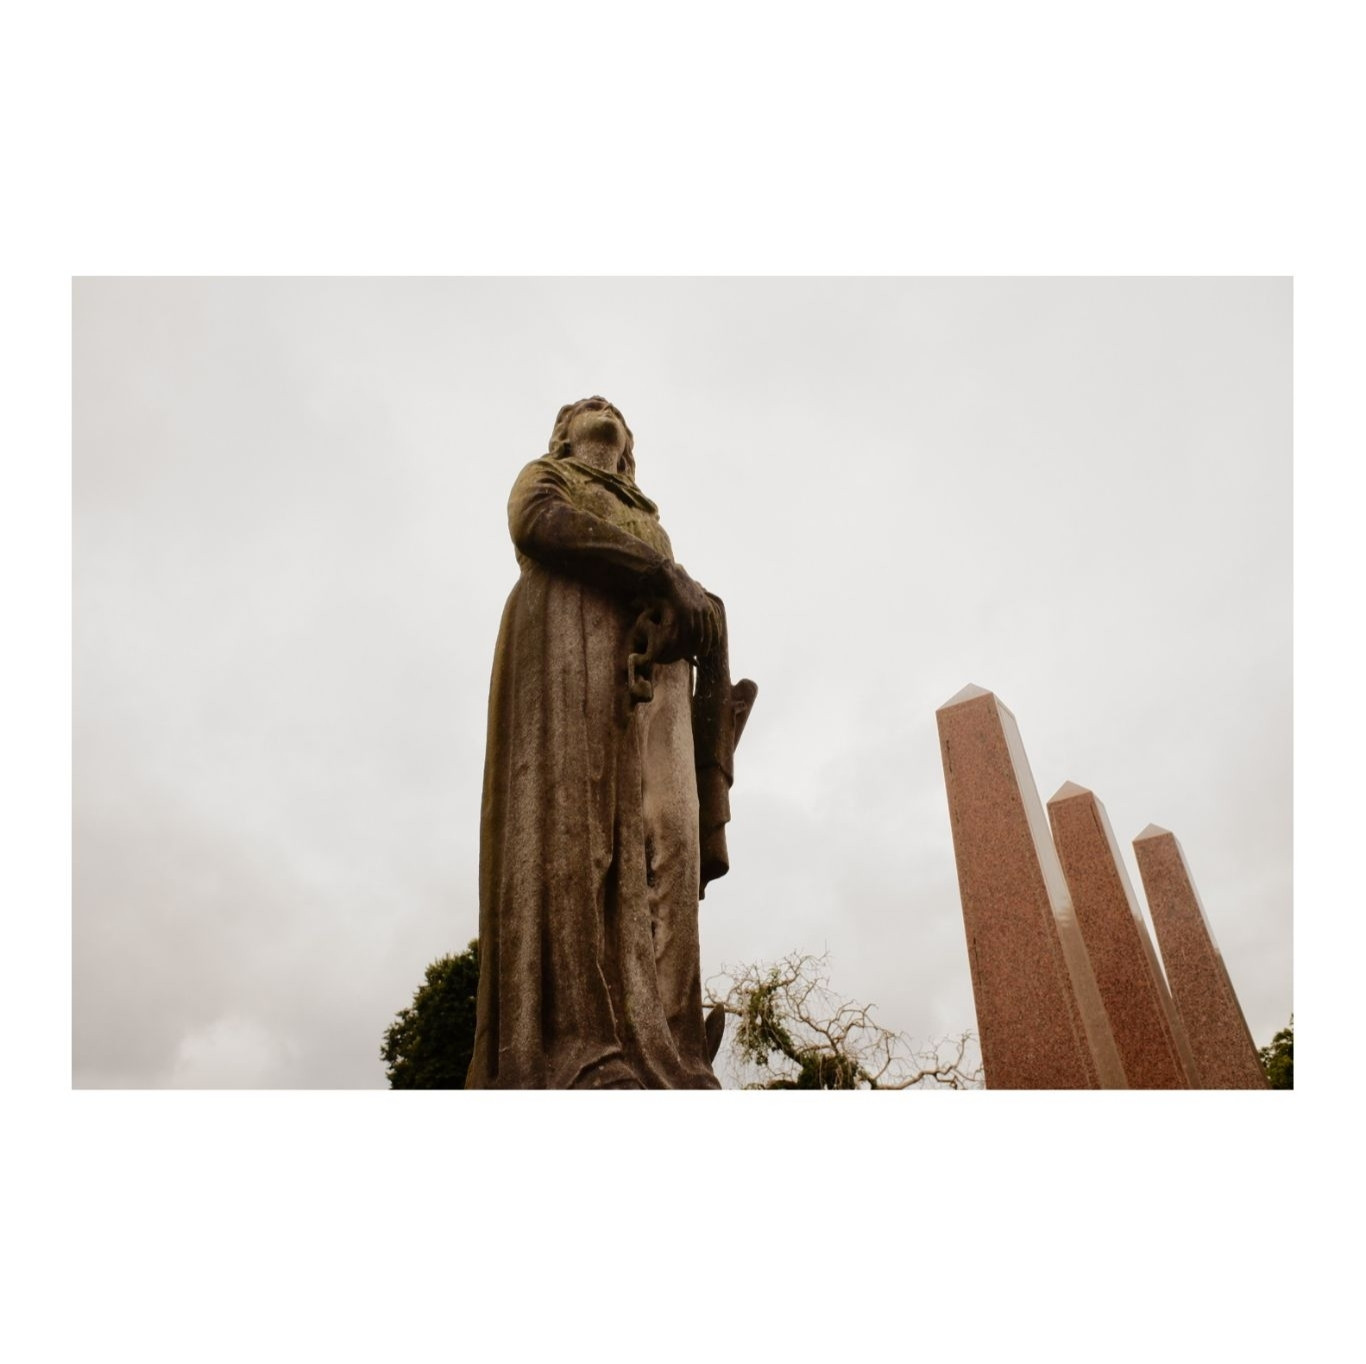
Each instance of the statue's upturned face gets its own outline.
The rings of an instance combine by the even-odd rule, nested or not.
[[[577,458],[611,472],[626,473],[628,466],[626,453],[627,434],[623,420],[614,408],[602,398],[588,401],[570,417],[566,430],[567,437]]]

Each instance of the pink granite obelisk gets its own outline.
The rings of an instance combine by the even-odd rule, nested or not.
[[[1179,844],[1173,833],[1150,824],[1133,842],[1140,873],[1175,1006],[1184,1025],[1198,1067],[1201,1087],[1216,1089],[1267,1088],[1267,1083],[1256,1049]]]
[[[1198,1073],[1184,1030],[1173,1004],[1103,804],[1087,789],[1067,781],[1051,799],[1047,807],[1056,846],[1098,986],[1130,1088],[1177,1089],[1199,1087]]]
[[[1124,1072],[1076,920],[1064,878],[1013,715],[992,693],[970,685],[936,711],[986,1083],[989,1088],[1126,1088]]]

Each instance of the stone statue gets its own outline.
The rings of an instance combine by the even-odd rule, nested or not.
[[[491,680],[480,851],[480,973],[477,1032],[467,1088],[717,1088],[711,1064],[718,1038],[703,1024],[697,906],[706,883],[728,870],[725,841],[734,747],[757,691],[752,681],[730,685],[724,608],[675,562],[655,505],[636,485],[632,434],[615,406],[596,396],[561,408],[546,455],[523,468],[509,499],[509,525],[521,571],[502,616]]]

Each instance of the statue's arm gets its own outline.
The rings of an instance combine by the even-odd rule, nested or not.
[[[508,511],[511,537],[518,550],[553,571],[575,577],[628,598],[657,590],[670,563],[668,557],[618,526],[581,509],[572,502],[553,464],[538,460],[524,469],[511,494]]]
[[[675,561],[619,527],[579,508],[570,498],[567,484],[552,460],[539,460],[524,468],[509,499],[509,524],[513,542],[522,553],[553,571],[588,582],[628,601],[657,598],[664,604],[660,661],[709,653],[720,636],[719,618],[702,588]]]

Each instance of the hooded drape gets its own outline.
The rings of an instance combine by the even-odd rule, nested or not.
[[[654,505],[630,480],[565,457],[545,456],[524,468],[509,498],[509,524],[521,571],[503,612],[491,680],[480,845],[480,977],[476,1042],[467,1087],[528,1088],[624,1087],[715,1088],[704,1031],[698,950],[699,824],[689,661],[650,664],[649,700],[632,700],[627,672],[635,624],[672,549]]]

